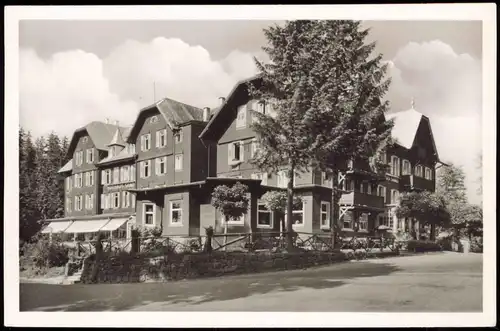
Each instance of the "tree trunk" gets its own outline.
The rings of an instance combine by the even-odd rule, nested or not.
[[[287,219],[287,227],[286,232],[287,244],[287,248],[290,252],[294,248],[293,241],[293,220],[292,216],[293,212],[293,197],[294,173],[295,167],[292,161],[288,170],[287,200],[287,213],[286,211]]]
[[[435,241],[435,226],[436,228],[435,224],[431,224],[430,227],[430,239],[431,241]]]
[[[337,169],[332,169],[332,177],[331,179],[332,183],[331,188],[332,186],[331,197],[331,229],[332,233],[337,229],[341,228],[339,223],[339,204],[341,196],[339,189],[338,177],[339,173]],[[335,233],[333,238],[338,238],[339,233]]]
[[[227,216],[225,216],[224,229],[224,240],[223,242],[224,246],[224,250],[225,252],[227,247],[225,246],[227,243],[227,237],[228,227],[228,223],[229,217]]]

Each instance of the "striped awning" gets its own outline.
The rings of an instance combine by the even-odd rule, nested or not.
[[[100,231],[113,231],[117,229],[127,222],[128,220],[128,218],[115,218],[117,219],[112,219],[101,228]]]
[[[60,233],[65,232],[65,230],[74,222],[72,221],[61,221],[59,222],[51,222],[40,232],[43,233]]]
[[[87,233],[98,232],[105,224],[109,222],[109,219],[99,219],[97,220],[76,220],[63,232],[68,233]]]

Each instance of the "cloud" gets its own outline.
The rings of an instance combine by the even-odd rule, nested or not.
[[[391,101],[392,109],[396,111],[409,109],[410,105],[410,99],[414,97],[416,109],[430,118],[434,136],[440,157],[443,161],[462,166],[466,174],[466,183],[469,199],[476,203],[480,201],[477,192],[479,174],[477,168],[477,157],[482,147],[481,124],[482,100],[481,61],[466,54],[458,54],[448,45],[440,41],[433,41],[420,43],[411,42],[401,48],[389,63],[389,69],[392,79],[392,85],[387,97]]]
[[[46,134],[53,130],[60,134],[71,135],[74,130],[94,120],[119,120],[122,124],[131,125],[142,107],[153,103],[154,99],[167,97],[199,107],[216,107],[218,96],[226,96],[237,81],[257,73],[252,54],[234,50],[225,58],[219,61],[212,60],[207,50],[200,46],[190,45],[179,39],[156,38],[147,43],[128,40],[111,51],[103,60],[93,54],[77,50],[57,53],[46,60],[30,49],[20,49],[20,81],[21,125],[36,135]]]

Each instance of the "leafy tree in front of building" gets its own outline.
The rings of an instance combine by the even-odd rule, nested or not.
[[[249,204],[248,187],[245,185],[238,182],[231,186],[223,185],[216,186],[212,194],[212,205],[223,215],[224,231],[225,236],[228,232],[228,222],[237,220],[245,214],[248,210]],[[224,244],[227,244],[227,235],[224,238]]]
[[[430,226],[430,240],[435,240],[436,231],[436,227],[447,227],[450,225],[451,219],[450,215],[447,209],[446,204],[442,196],[428,191],[424,191],[420,192],[410,192],[402,193],[400,197],[400,201],[395,211],[398,218],[416,218],[421,224]]]
[[[333,179],[332,206],[333,223],[337,221],[340,190],[336,181],[339,170],[345,170],[347,159],[371,159],[374,166],[380,165],[377,157],[389,142],[392,122],[385,121],[384,113],[388,110],[388,102],[381,101],[391,83],[386,77],[387,65],[382,62],[382,55],[373,53],[376,44],[365,42],[369,30],[362,30],[360,21],[330,20],[297,20],[270,27],[264,31],[268,43],[263,49],[271,59],[267,64],[256,61],[262,80],[262,86],[249,86],[252,96],[271,105],[274,111],[271,117],[256,112],[253,126],[262,149],[253,161],[259,168],[275,173],[286,167],[288,181],[287,190],[287,214],[292,214],[294,190],[294,174],[308,171],[313,167],[330,173]],[[292,231],[292,218],[287,219],[287,243],[289,248],[293,248]]]
[[[267,209],[274,213],[274,215],[279,215],[280,217],[279,222],[280,220],[280,229],[284,232],[286,228],[284,215],[285,215],[287,204],[287,192],[283,191],[277,191],[273,190],[265,193],[261,198],[261,200],[265,205]],[[293,206],[301,205],[302,199],[297,196],[293,196]]]

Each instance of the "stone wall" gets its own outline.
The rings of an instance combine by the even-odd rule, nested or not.
[[[85,261],[81,279],[82,283],[92,283],[92,273],[96,275],[95,283],[115,283],[157,281],[176,281],[174,280],[214,277],[230,274],[243,274],[260,272],[299,269],[345,261],[352,259],[362,259],[377,256],[395,256],[400,252],[375,252],[362,255],[346,254],[342,252],[306,252],[282,253],[261,252],[257,253],[229,252],[215,252],[209,255],[201,253],[181,254],[173,254],[157,257],[148,257],[128,255],[109,257],[100,261],[95,266],[95,260],[89,258]]]

